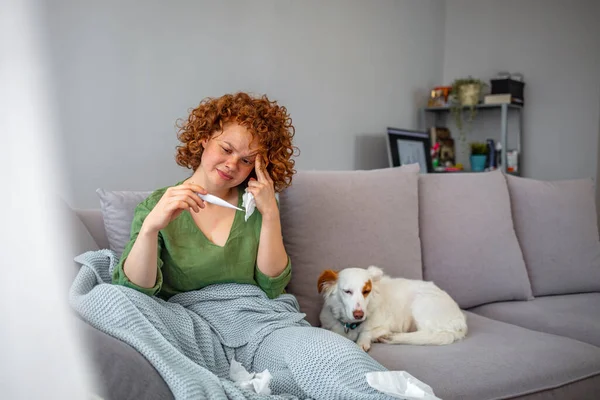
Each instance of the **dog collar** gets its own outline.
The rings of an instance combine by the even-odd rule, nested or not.
[[[340,321],[340,322],[344,327],[344,332],[348,334],[349,330],[353,330],[357,328],[363,321],[351,323],[344,322]]]

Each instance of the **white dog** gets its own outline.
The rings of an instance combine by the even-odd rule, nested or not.
[[[323,295],[325,301],[320,316],[322,327],[342,335],[358,343],[366,352],[370,349],[372,341],[395,344],[432,345],[443,345],[452,343],[465,337],[467,333],[466,317],[454,300],[432,282],[391,277],[383,275],[383,271],[374,265],[366,268],[347,268],[338,272],[326,269],[320,276],[318,282],[318,289]]]

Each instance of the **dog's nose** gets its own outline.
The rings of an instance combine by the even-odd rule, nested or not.
[[[353,317],[356,319],[362,319],[364,315],[364,312],[361,310],[357,310],[353,311]]]

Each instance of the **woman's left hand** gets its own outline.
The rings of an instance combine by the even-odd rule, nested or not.
[[[255,162],[255,169],[258,180],[251,178],[248,184],[248,192],[252,193],[255,199],[256,207],[264,218],[268,218],[277,215],[279,211],[277,205],[275,196],[274,185],[272,180],[268,173],[260,155],[257,155]]]

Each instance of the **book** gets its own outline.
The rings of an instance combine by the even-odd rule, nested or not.
[[[523,105],[523,100],[515,98],[509,94],[492,94],[484,96],[484,104],[514,104]]]

